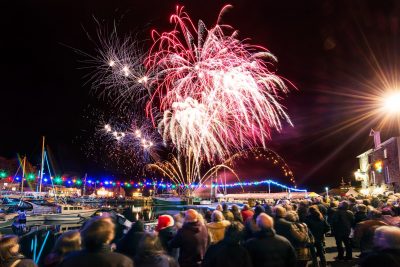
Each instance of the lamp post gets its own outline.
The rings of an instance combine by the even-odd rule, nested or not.
[[[329,195],[329,188],[327,187],[325,187],[326,195],[326,200],[328,203]]]

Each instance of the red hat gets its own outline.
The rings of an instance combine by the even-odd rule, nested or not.
[[[167,227],[173,226],[174,224],[174,220],[172,216],[168,215],[162,215],[158,217],[158,223],[155,230],[158,231],[159,231]]]

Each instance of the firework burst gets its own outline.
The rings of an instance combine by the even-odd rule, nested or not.
[[[169,160],[155,162],[155,163],[146,165],[146,169],[157,172],[165,176],[173,182],[178,184],[189,185],[185,190],[185,194],[189,196],[195,194],[197,190],[201,189],[204,184],[208,182],[211,184],[211,180],[217,176],[219,171],[225,170],[231,172],[239,181],[238,177],[232,168],[228,166],[223,164],[219,164],[211,167],[207,170],[201,170],[202,165],[198,163],[196,157],[195,159],[191,153],[188,156],[182,157],[171,155]],[[196,187],[192,187],[190,186],[196,184]]]
[[[106,97],[112,100],[115,105],[129,106],[130,108],[142,107],[142,104],[147,100],[150,95],[148,82],[151,77],[151,73],[145,69],[143,64],[145,57],[145,53],[140,49],[140,45],[130,37],[120,38],[118,37],[115,29],[109,34],[99,26],[97,34],[97,38],[93,41],[97,47],[95,56],[81,52],[86,58],[85,63],[91,71],[88,75],[88,80],[96,93],[101,97]]]
[[[271,129],[282,130],[282,119],[292,123],[279,101],[288,91],[283,79],[269,69],[277,59],[266,49],[237,39],[237,34],[231,27],[217,23],[210,30],[200,20],[197,28],[182,7],[177,7],[176,13],[169,19],[175,26],[173,31],[160,33],[153,31],[152,35],[154,42],[146,59],[146,66],[150,73],[155,73],[152,83],[154,89],[146,108],[147,113],[159,128],[164,140],[171,140],[182,154],[193,153],[196,158],[204,158],[209,162],[225,159],[240,149],[256,146],[260,143],[264,148],[271,134]],[[225,6],[221,12],[219,18],[225,9],[231,6]]]

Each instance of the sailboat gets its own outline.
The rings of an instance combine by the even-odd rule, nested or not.
[[[26,221],[44,220],[47,221],[79,221],[82,219],[87,218],[93,215],[97,210],[88,208],[82,206],[70,205],[62,203],[58,203],[57,197],[55,193],[56,205],[40,213],[27,214]],[[45,137],[43,137],[42,147],[41,170],[40,170],[38,190],[39,194],[42,192],[42,184],[44,169],[45,160],[46,161],[49,174],[51,177],[51,172],[47,156],[45,149]],[[22,178],[21,188],[21,192],[23,192],[23,180]],[[25,160],[24,162],[23,173],[25,168]],[[53,183],[52,185],[55,192]],[[39,204],[35,206],[40,206]]]

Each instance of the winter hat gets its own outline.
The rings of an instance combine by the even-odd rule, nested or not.
[[[159,231],[167,227],[173,226],[174,224],[174,220],[172,216],[168,215],[162,215],[158,217],[158,223],[155,230],[158,231]]]

